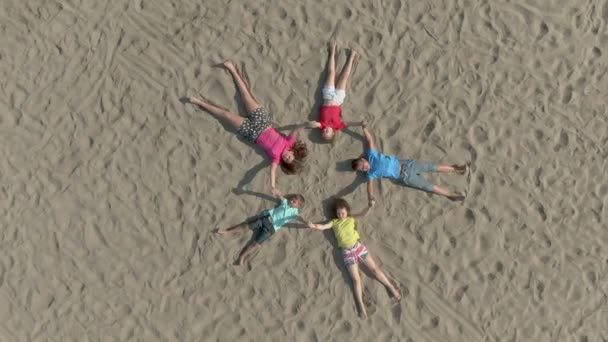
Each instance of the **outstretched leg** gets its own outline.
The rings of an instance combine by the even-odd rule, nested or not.
[[[220,235],[227,236],[244,232],[247,230],[248,226],[248,222],[244,222],[237,225],[227,228],[217,228],[216,233]]]
[[[358,54],[356,50],[351,48],[351,52],[349,57],[346,63],[341,72],[337,82],[336,89],[341,90],[345,90],[347,86],[348,81],[350,77],[354,62],[355,61]]]
[[[358,265],[356,264],[346,265],[352,280],[355,297],[361,318],[367,318],[366,309],[363,300],[362,285]]]
[[[241,252],[238,258],[238,265],[241,266],[245,263],[246,259],[253,253],[261,247],[261,245],[257,242],[255,240],[251,240],[244,248]]]
[[[236,84],[246,109],[248,113],[262,106],[255,100],[249,87],[234,64],[230,60],[226,60],[223,64],[226,68],[231,74]]]
[[[469,167],[469,163],[467,163],[462,165],[452,164],[442,164],[437,166],[437,172],[444,172],[442,173],[449,172],[456,172],[456,173],[464,175],[467,171]]]
[[[327,76],[325,84],[325,87],[332,88],[336,87],[335,86],[335,59],[336,43],[335,41],[331,41],[328,45],[328,49],[327,70]]]
[[[401,295],[399,292],[389,280],[381,268],[377,264],[369,253],[363,262],[374,275],[378,281],[382,283],[397,300],[401,300]]]
[[[464,195],[457,193],[452,193],[446,189],[433,184],[420,175],[423,173],[436,172],[460,172],[464,173],[468,168],[468,164],[460,166],[458,165],[437,165],[433,163],[425,162],[416,160],[412,160],[407,171],[407,179],[404,179],[405,185],[410,186],[425,191],[444,196],[453,201],[463,201],[465,197]]]
[[[193,96],[189,98],[190,103],[197,105],[210,113],[214,116],[219,119],[223,119],[231,123],[234,127],[238,129],[245,119],[239,115],[228,110],[214,105],[202,99]]]
[[[441,195],[446,197],[452,201],[464,201],[465,197],[463,194],[457,193],[453,193],[453,194],[446,189],[435,185],[433,185],[432,192],[436,194]]]

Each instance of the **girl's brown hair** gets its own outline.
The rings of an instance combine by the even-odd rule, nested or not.
[[[303,163],[308,154],[308,150],[306,144],[299,140],[298,139],[290,149],[294,154],[294,161],[289,164],[285,163],[281,158],[280,165],[283,172],[288,175],[298,174],[303,168]]]
[[[338,198],[334,200],[333,208],[334,206],[334,216],[338,217],[337,216],[337,210],[342,208],[346,210],[349,215],[350,213],[350,207],[347,201],[341,198]]]

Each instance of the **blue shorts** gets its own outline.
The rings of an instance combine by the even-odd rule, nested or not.
[[[255,219],[249,223],[249,227],[254,233],[253,237],[252,237],[254,241],[260,244],[269,239],[275,232],[273,224],[268,213],[264,211],[259,215]]]
[[[411,160],[403,160],[402,163],[401,173],[399,179],[403,185],[414,188],[429,192],[433,192],[433,184],[431,183],[421,176],[422,172],[423,173],[437,172],[437,165],[433,163],[419,161],[409,159]]]

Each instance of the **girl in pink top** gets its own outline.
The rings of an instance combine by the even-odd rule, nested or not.
[[[336,43],[333,41],[328,44],[327,77],[324,87],[322,89],[323,103],[319,110],[319,121],[312,121],[310,124],[311,127],[321,129],[322,137],[327,141],[332,141],[335,137],[336,133],[345,127],[354,125],[354,123],[346,123],[342,121],[341,110],[341,106],[345,99],[346,94],[345,91],[355,61],[357,57],[357,51],[352,49],[349,57],[341,72],[336,85],[335,78],[335,57]]]
[[[262,147],[271,161],[271,190],[273,194],[277,193],[276,186],[276,170],[278,165],[287,174],[295,174],[301,171],[303,162],[308,153],[306,145],[296,138],[300,128],[293,131],[289,136],[285,136],[277,131],[271,124],[271,120],[267,110],[256,101],[246,82],[232,62],[228,60],[222,63],[231,74],[236,84],[247,111],[249,115],[245,118],[224,108],[216,106],[205,100],[195,97],[190,97],[189,102],[199,106],[218,118],[226,120],[238,129],[238,133],[245,139]]]

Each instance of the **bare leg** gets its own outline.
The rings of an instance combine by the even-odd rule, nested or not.
[[[347,268],[352,280],[356,299],[359,310],[360,316],[363,318],[367,318],[366,308],[363,302],[362,285],[358,267],[357,263],[352,265],[348,265]]]
[[[401,299],[401,295],[397,289],[393,285],[386,276],[384,272],[380,268],[369,253],[364,262],[364,263],[374,275],[378,281],[382,283],[391,293],[398,301]]]
[[[246,231],[248,227],[248,223],[247,222],[243,222],[243,223],[233,226],[229,228],[217,228],[216,233],[223,236],[227,236],[236,234],[241,233]]]
[[[247,84],[242,77],[240,73],[234,64],[230,60],[226,60],[223,64],[226,68],[231,74],[236,84],[246,109],[248,113],[262,106],[256,101],[251,92]]]
[[[214,116],[219,119],[223,119],[231,123],[234,127],[239,128],[243,122],[244,118],[237,114],[229,111],[225,109],[219,107],[199,98],[193,96],[189,98],[190,103],[197,105],[210,113]]]
[[[239,266],[242,266],[250,255],[261,247],[261,245],[255,241],[252,240],[247,244],[241,252],[239,256],[238,263]]]
[[[452,201],[464,201],[465,197],[464,195],[457,193],[451,194],[447,189],[434,185],[433,186],[433,193],[444,196],[451,200]]]
[[[355,61],[358,54],[356,50],[351,48],[351,52],[349,57],[345,65],[342,70],[337,82],[336,89],[346,89],[347,84],[350,77],[354,61]]]
[[[328,45],[328,49],[327,72],[327,76],[325,84],[326,87],[334,87],[335,85],[335,55],[336,45],[335,41],[331,41]]]
[[[449,164],[442,164],[437,166],[437,172],[456,172],[463,175],[465,174],[469,167],[469,163],[461,165],[453,164],[447,165]]]

